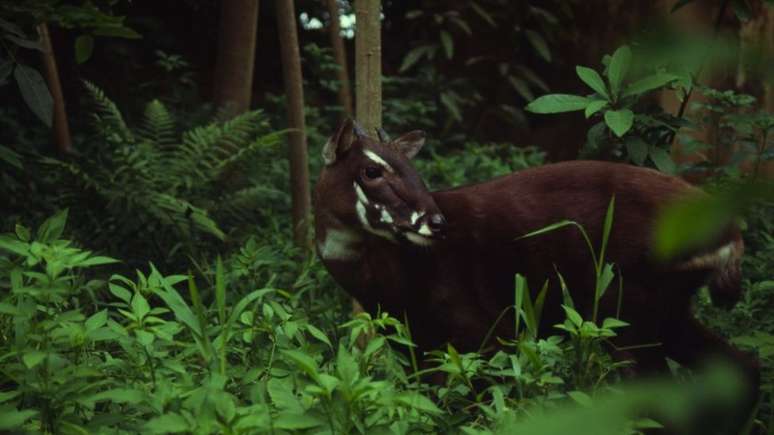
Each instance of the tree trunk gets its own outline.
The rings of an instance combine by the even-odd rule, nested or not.
[[[54,105],[53,110],[53,126],[54,138],[57,149],[61,154],[67,154],[72,152],[72,143],[63,94],[56,61],[47,24],[42,22],[37,28],[43,50],[42,58],[46,75],[46,80],[51,93]]]
[[[356,68],[356,117],[370,135],[374,135],[374,129],[382,127],[382,96],[381,73],[381,55],[380,0],[355,0],[356,25],[355,44]]]
[[[339,18],[338,0],[326,0],[327,7],[330,17],[330,22],[329,31],[331,43],[335,60],[339,67],[337,74],[339,82],[338,99],[343,111],[342,118],[348,118],[352,116],[352,100],[347,62],[346,51],[340,33],[341,32]]]
[[[380,10],[381,0],[355,0],[356,25],[355,42],[356,120],[365,128],[369,135],[375,136],[375,129],[382,126],[381,46]],[[356,314],[363,311],[362,306],[353,298],[353,313]],[[363,348],[368,337],[363,337],[358,344]]]
[[[306,254],[311,249],[311,241],[308,235],[311,204],[309,184],[308,158],[305,126],[303,93],[301,67],[295,15],[293,0],[278,0],[276,3],[277,21],[287,106],[288,123],[291,130],[288,135],[289,146],[290,178],[292,201],[292,211],[294,240],[297,246]]]
[[[251,101],[259,4],[259,0],[222,0],[220,11],[220,24],[214,82],[214,101],[217,106],[225,110],[225,114],[229,117],[242,113],[249,110]]]

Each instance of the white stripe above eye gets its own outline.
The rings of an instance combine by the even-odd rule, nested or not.
[[[381,166],[389,172],[394,172],[393,168],[384,160],[382,158],[372,151],[367,149],[363,149],[364,154],[371,160]]]

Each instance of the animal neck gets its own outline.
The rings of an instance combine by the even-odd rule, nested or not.
[[[316,242],[319,255],[325,262],[355,262],[361,259],[364,251],[364,243],[365,235],[364,231],[359,228],[346,224],[342,222],[330,213],[321,213],[317,216],[316,225]]]

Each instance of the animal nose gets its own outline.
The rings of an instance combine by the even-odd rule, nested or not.
[[[439,214],[432,214],[429,219],[428,224],[432,232],[437,233],[441,231],[445,225],[446,221],[443,215]]]

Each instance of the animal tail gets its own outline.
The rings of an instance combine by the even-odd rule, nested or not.
[[[729,308],[736,304],[742,296],[741,273],[741,258],[744,252],[744,243],[737,229],[729,237],[725,238],[727,242],[714,250],[697,255],[681,263],[679,267],[682,270],[706,270],[710,272],[709,288],[713,303],[719,307]]]

